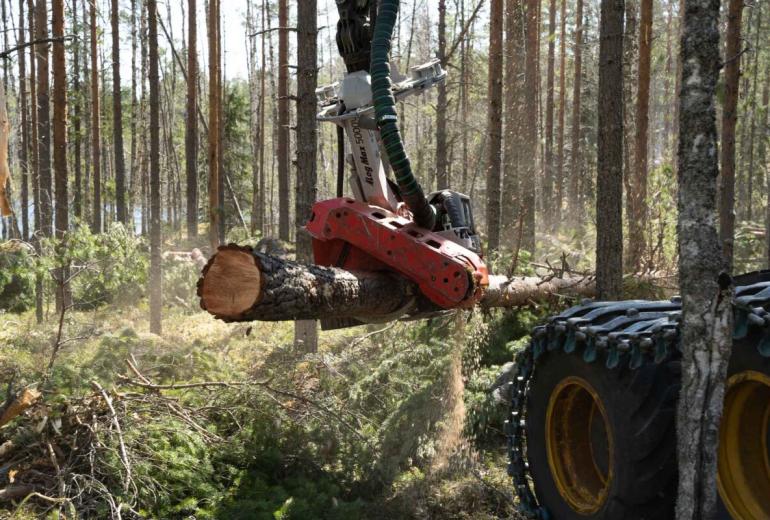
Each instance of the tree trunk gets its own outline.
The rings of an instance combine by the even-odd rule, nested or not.
[[[160,138],[159,127],[160,121],[158,37],[157,26],[157,0],[147,0],[147,19],[149,34],[149,57],[150,115],[150,197],[151,201],[150,238],[150,331],[155,334],[162,334],[162,305],[161,224],[160,147]],[[212,5],[219,0],[211,0]]]
[[[630,176],[626,194],[627,202],[628,242],[627,265],[633,272],[640,271],[646,250],[645,230],[647,221],[648,139],[651,60],[653,11],[653,0],[641,0],[640,9],[638,56],[638,81],[635,124],[636,130],[634,143],[628,143],[628,147],[634,146],[634,163],[627,166],[626,170]]]
[[[534,255],[535,251],[535,226],[537,161],[533,158],[522,161],[523,167],[521,173],[521,236],[520,247]],[[539,41],[539,0],[527,0],[526,21],[526,55],[524,92],[534,100],[539,100],[540,83],[538,69]],[[524,102],[524,126],[523,131],[524,149],[533,152],[538,149],[538,113],[539,103],[534,101]]]
[[[623,109],[624,130],[623,135],[623,180],[625,191],[625,217],[629,230],[633,224],[630,220],[633,213],[631,206],[633,202],[634,181],[636,174],[636,150],[634,146],[636,134],[636,113],[635,109],[637,97],[639,49],[639,0],[625,0],[625,22],[623,38]],[[633,258],[627,250],[624,256],[624,266],[630,271],[634,269],[638,258]]]
[[[288,32],[288,0],[279,0],[278,25],[279,40],[278,65],[279,69],[278,78],[278,139],[277,160],[278,164],[279,230],[279,239],[289,242],[290,238],[290,213],[289,209],[290,199],[290,136],[288,75],[289,71]]]
[[[64,0],[52,0],[52,29],[53,37],[61,39],[53,43],[53,159],[55,178],[56,207],[55,212],[55,234],[57,239],[64,240],[69,227],[69,215],[67,152],[67,85],[64,36]],[[71,304],[68,284],[69,268],[66,264],[57,269],[54,275],[57,282],[56,305],[58,313]]]
[[[28,159],[28,152],[30,145],[27,90],[26,63],[26,53],[23,46],[19,53],[19,87],[21,122],[21,144],[19,152],[21,175],[22,240],[30,241],[29,204],[29,189],[30,165]],[[26,27],[24,15],[24,0],[19,2],[19,45],[25,45],[26,39]],[[30,65],[34,67],[34,63]]]
[[[437,94],[436,117],[436,169],[437,189],[442,190],[450,187],[450,181],[448,175],[447,134],[447,117],[448,107],[447,90],[446,81],[437,86],[438,94]],[[446,67],[446,0],[439,0],[438,7],[438,58],[441,62],[443,67]]]
[[[72,117],[73,135],[71,140],[73,144],[74,195],[73,200],[73,216],[78,220],[83,219],[82,156],[82,139],[83,95],[81,91],[81,69],[80,57],[82,41],[80,37],[80,25],[78,17],[78,0],[72,3],[72,29],[75,39],[72,59],[74,96],[71,103],[72,109]]]
[[[208,131],[209,185],[209,241],[213,252],[219,244],[219,222],[222,217],[219,210],[220,206],[220,162],[221,148],[220,115],[221,91],[219,83],[220,57],[219,45],[221,40],[218,33],[219,5],[219,0],[209,0],[208,34],[209,42],[209,127]]]
[[[755,35],[755,40],[753,44],[754,52],[751,93],[748,104],[750,111],[749,135],[745,147],[743,155],[743,168],[746,173],[747,181],[747,195],[745,199],[746,217],[747,221],[752,222],[754,214],[753,209],[755,166],[754,160],[755,154],[755,150],[754,146],[756,134],[757,120],[758,116],[757,111],[757,87],[759,72],[759,55],[761,52],[761,47],[760,40],[762,32],[762,6],[757,4]]]
[[[488,135],[487,162],[487,222],[488,248],[490,252],[498,250],[500,243],[501,202],[500,185],[502,137],[502,115],[503,41],[503,0],[491,0],[490,29],[489,64],[487,131]]]
[[[38,108],[39,100],[37,96],[37,79],[35,46],[31,44],[29,49],[30,67],[31,135],[30,151],[33,176],[32,180],[33,184],[34,218],[35,233],[33,239],[37,253],[40,253],[41,213],[41,197],[39,177],[39,164],[38,155],[39,151],[38,140]],[[38,324],[42,322],[44,317],[43,310],[43,282],[42,275],[38,273],[35,278],[35,288],[36,320]],[[28,26],[30,42],[35,41],[35,7],[34,0],[28,0]]]
[[[717,181],[719,170],[717,163],[716,101],[715,97],[720,67],[719,36],[719,2],[714,0],[684,0],[684,23],[681,44],[683,71],[680,95],[679,183],[678,204],[679,214],[678,231],[682,304],[681,348],[683,353],[682,380],[677,423],[678,435],[679,495],[677,506],[677,520],[715,519],[717,511],[717,448],[724,395],[724,383],[732,340],[732,312],[733,289],[729,276],[722,274],[726,264],[716,226],[717,212]]]
[[[560,45],[559,86],[559,104],[556,159],[555,180],[556,186],[554,208],[554,221],[558,226],[561,222],[564,195],[565,129],[566,89],[566,4],[567,0],[561,0],[560,25],[561,23],[559,41]]]
[[[543,195],[544,220],[550,230],[555,222],[554,217],[554,188],[555,184],[554,143],[555,67],[556,13],[557,7],[556,0],[550,0],[549,7],[548,46],[546,89],[545,151],[545,155]]]
[[[96,0],[89,0],[90,6],[90,37],[91,99],[91,146],[92,158],[91,162],[93,183],[92,218],[91,226],[94,233],[101,233],[102,229],[101,169],[101,139],[100,116],[99,75],[98,50],[97,43]]]
[[[37,69],[37,110],[38,134],[37,138],[38,152],[38,172],[40,196],[40,232],[45,236],[52,236],[53,207],[50,148],[50,118],[49,79],[49,43],[36,43]],[[47,19],[47,6],[45,0],[38,0],[35,12],[35,28],[36,40],[41,41],[48,38]]]
[[[521,218],[521,196],[519,186],[521,182],[521,164],[527,159],[523,142],[524,122],[525,54],[526,42],[523,4],[521,0],[506,0],[505,15],[505,74],[507,87],[505,91],[505,138],[502,189],[502,230],[501,240],[504,246],[512,250],[519,246],[518,239],[519,222]]]
[[[185,131],[185,156],[187,209],[186,214],[187,235],[189,239],[193,240],[197,238],[198,217],[198,184],[197,180],[198,130],[197,118],[198,106],[197,93],[198,71],[197,48],[197,0],[188,0],[188,30],[187,53],[187,89]]]
[[[571,150],[568,198],[569,215],[573,223],[580,218],[581,214],[579,200],[578,180],[580,176],[582,163],[580,151],[580,145],[582,137],[581,126],[582,60],[583,32],[584,19],[583,10],[583,0],[577,0],[576,15],[576,27],[574,37],[574,65],[572,119],[571,124]]]
[[[616,300],[622,297],[622,256],[623,249],[622,208],[623,186],[623,26],[624,5],[623,0],[601,0],[601,11],[599,61],[598,129],[597,184],[596,209],[597,217],[597,235],[596,262],[598,294],[601,299]]]
[[[317,7],[316,0],[304,0],[298,3],[297,24],[298,73],[297,79],[297,162],[295,211],[297,228],[295,234],[296,238],[297,260],[301,262],[310,262],[313,256],[311,236],[304,230],[304,224],[312,217],[312,206],[316,199],[317,191],[317,147],[318,135],[316,118],[317,100],[315,92],[317,85]],[[317,325],[315,321],[298,321],[295,325],[295,349],[307,352],[317,352]]]
[[[401,276],[385,272],[352,272],[336,268],[302,264],[284,260],[254,251],[250,248],[230,245],[221,247],[218,252],[207,264],[198,283],[198,293],[202,308],[218,318],[227,321],[277,321],[356,317],[370,319],[386,317],[393,320],[393,314],[404,307],[416,295],[417,287]],[[492,276],[480,305],[487,307],[512,307],[527,306],[535,302],[553,301],[564,295],[589,297],[595,295],[595,283],[591,277],[579,278],[575,277],[543,279],[536,277],[519,277],[509,279],[503,276]]]
[[[129,188],[129,208],[130,228],[134,233],[135,229],[135,212],[136,196],[138,187],[141,183],[141,169],[138,164],[137,156],[138,152],[137,139],[137,128],[139,105],[137,95],[137,49],[138,47],[136,6],[137,0],[131,0],[131,109],[130,132],[131,137],[130,156],[130,170],[131,174]],[[140,6],[139,10],[144,11]]]
[[[744,4],[743,0],[729,0],[728,7],[725,53],[724,80],[724,99],[722,108],[720,165],[721,169],[719,200],[719,231],[723,252],[728,269],[732,269],[733,257],[735,218],[735,185],[736,143],[735,135],[739,94],[741,30],[742,9]],[[684,120],[680,115],[680,121]]]
[[[116,194],[116,204],[117,220],[125,225],[128,225],[128,215],[126,201],[126,191],[123,134],[122,95],[120,76],[120,44],[119,21],[119,11],[118,0],[111,0],[112,52],[113,86],[113,130],[114,164],[114,175]]]

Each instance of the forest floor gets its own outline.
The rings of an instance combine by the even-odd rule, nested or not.
[[[488,390],[512,346],[506,342],[490,348],[489,321],[512,321],[499,317],[452,318],[423,323],[380,325],[321,333],[318,354],[298,356],[292,350],[292,323],[225,324],[194,308],[194,300],[165,306],[162,338],[149,333],[147,301],[143,299],[65,314],[61,348],[48,372],[59,321],[52,308],[42,326],[35,323],[34,311],[0,314],[0,378],[19,388],[29,384],[43,392],[38,404],[0,430],[0,446],[11,441],[16,450],[0,456],[0,488],[25,484],[48,498],[34,497],[23,502],[0,502],[0,518],[38,518],[40,514],[106,518],[122,508],[122,517],[173,518],[357,518],[474,519],[513,518],[515,509],[500,421],[505,408],[492,402]],[[184,389],[173,385],[207,382],[212,384]],[[533,320],[529,312],[515,322]],[[108,395],[115,411],[106,409]]]

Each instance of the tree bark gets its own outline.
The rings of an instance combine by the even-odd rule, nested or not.
[[[446,81],[437,86],[436,123],[436,169],[437,189],[442,190],[450,187],[450,181],[448,177],[447,132],[447,123],[448,101]],[[446,68],[446,0],[439,0],[438,7],[438,59],[441,60],[442,66]]]
[[[744,0],[729,0],[728,6],[725,53],[724,80],[724,100],[722,109],[720,166],[721,170],[719,198],[719,231],[723,252],[728,268],[732,267],[733,259],[735,216],[735,185],[736,143],[735,135],[740,83],[740,65],[741,23]]]
[[[82,41],[80,37],[80,25],[78,17],[78,0],[72,3],[72,29],[75,40],[74,44],[72,62],[74,95],[71,103],[72,109],[72,119],[73,135],[71,141],[73,145],[74,194],[73,199],[73,216],[78,220],[83,219],[82,156],[82,139],[83,95],[81,91],[81,68],[80,57]]]
[[[203,309],[218,318],[229,322],[307,320],[353,317],[366,319],[393,318],[393,314],[406,306],[418,293],[417,287],[403,277],[387,272],[354,272],[335,268],[303,264],[285,260],[231,244],[220,247],[217,254],[209,260],[198,283],[198,294]],[[558,300],[562,297],[595,297],[596,287],[594,278],[571,276],[556,278],[490,276],[490,283],[480,303],[484,307],[518,307]]]
[[[582,137],[581,124],[582,66],[583,30],[584,23],[583,0],[577,0],[576,13],[576,27],[574,37],[574,62],[573,95],[571,130],[571,145],[570,172],[568,190],[568,205],[570,218],[574,222],[580,218],[579,189],[579,181],[582,161],[580,147]]]
[[[289,71],[288,32],[288,0],[279,0],[278,23],[279,30],[278,73],[278,127],[277,132],[278,136],[277,161],[278,165],[279,231],[279,239],[289,242],[290,238],[290,212],[289,208],[290,200],[290,136],[288,75]]]
[[[68,172],[67,161],[67,85],[64,36],[64,0],[52,0],[52,29],[53,37],[61,39],[53,43],[53,162],[54,166],[56,206],[55,211],[55,237],[61,240],[65,239],[69,226]],[[71,304],[68,281],[69,275],[69,266],[63,265],[57,269],[54,275],[57,282],[56,305],[58,313]]]
[[[116,204],[117,220],[126,226],[129,220],[126,202],[126,190],[123,133],[122,92],[120,76],[120,43],[119,20],[119,9],[118,0],[112,0],[111,11],[112,41],[113,99],[113,140],[114,162],[114,175],[116,194]]]
[[[304,225],[312,217],[312,207],[317,197],[317,150],[318,134],[316,118],[317,100],[315,92],[317,85],[317,0],[304,0],[298,3],[297,24],[298,73],[297,78],[297,163],[295,211],[297,228],[295,234],[296,239],[297,259],[303,262],[309,262],[313,256],[311,236],[304,230]],[[315,321],[298,321],[295,325],[295,349],[307,352],[317,352],[317,325]]]
[[[501,201],[500,185],[502,138],[502,108],[503,48],[503,0],[491,0],[490,29],[489,64],[487,131],[488,135],[487,158],[487,205],[486,220],[488,240],[488,248],[490,252],[498,250],[500,243]]]
[[[533,100],[524,102],[523,117],[524,115],[523,130],[524,150],[529,150],[531,153],[538,149],[538,124],[539,100],[539,91],[540,77],[538,68],[539,56],[539,0],[527,0],[526,19],[526,48],[525,81],[524,90]],[[521,236],[520,247],[534,255],[535,251],[535,227],[537,162],[533,158],[522,161],[521,178]]]
[[[96,0],[89,0],[90,31],[91,105],[91,146],[92,158],[91,162],[93,183],[92,216],[91,226],[94,233],[101,233],[102,229],[101,169],[101,138],[100,115],[99,74],[97,31]]]
[[[636,128],[634,151],[635,164],[628,165],[627,171],[631,176],[626,194],[627,200],[628,243],[627,264],[633,272],[639,271],[646,251],[645,229],[647,222],[648,140],[651,61],[653,10],[653,0],[641,0],[640,7],[638,58],[638,81],[635,124]]]
[[[679,496],[677,506],[677,520],[715,519],[717,511],[717,448],[724,395],[724,383],[732,340],[732,309],[733,291],[731,279],[723,273],[725,262],[717,228],[717,180],[719,172],[717,161],[716,94],[720,64],[719,39],[719,0],[684,0],[683,27],[681,46],[682,77],[680,95],[679,149],[678,232],[682,305],[681,345],[682,351],[682,379],[677,424],[678,436]]]
[[[555,176],[556,190],[555,188],[554,217],[554,221],[558,226],[561,222],[564,193],[565,133],[566,86],[566,4],[567,0],[561,0],[560,25],[560,36],[559,41],[560,45],[559,86],[559,104],[556,159]]]
[[[197,117],[198,107],[197,93],[198,71],[197,46],[197,0],[188,0],[188,30],[187,53],[187,89],[185,131],[185,156],[187,209],[186,214],[187,235],[189,239],[197,239],[198,215],[198,186],[197,177],[198,133]]]
[[[159,69],[157,19],[157,0],[147,0],[147,18],[149,37],[150,135],[150,251],[150,331],[155,334],[162,334],[162,313],[161,216],[160,155],[160,136],[159,131],[160,117],[159,94]],[[212,4],[218,0],[211,0]]]
[[[220,171],[221,137],[219,116],[220,112],[219,106],[221,102],[220,95],[221,90],[219,83],[220,38],[218,32],[219,0],[209,0],[208,28],[209,48],[209,126],[208,139],[209,177],[208,181],[209,195],[209,239],[211,247],[214,251],[219,244],[219,222],[222,217],[219,210],[220,204]]]
[[[596,201],[597,229],[596,263],[598,292],[601,299],[617,300],[622,297],[622,265],[623,239],[622,216],[623,176],[623,28],[624,0],[602,0],[601,5],[599,64],[598,124],[597,189]]]
[[[18,55],[19,65],[19,89],[21,120],[21,144],[19,152],[19,156],[21,171],[21,180],[22,238],[25,242],[30,240],[29,205],[29,186],[30,170],[28,158],[28,152],[30,144],[27,89],[26,64],[26,53],[23,47]],[[24,15],[24,0],[20,0],[19,5],[19,45],[26,45],[26,27]]]
[[[504,104],[505,120],[505,140],[502,184],[501,243],[512,250],[517,248],[519,224],[521,217],[521,198],[520,189],[522,161],[527,160],[523,140],[524,124],[525,52],[526,45],[523,0],[506,0],[505,11],[505,70],[506,84]]]
[[[34,46],[37,58],[37,112],[38,134],[37,138],[38,152],[38,172],[40,196],[40,226],[39,231],[45,236],[52,236],[53,226],[53,208],[50,147],[51,149],[50,122],[49,73],[49,43],[39,43]],[[45,0],[37,0],[35,12],[35,28],[36,40],[42,41],[48,38],[48,29],[47,6]]]
[[[556,0],[550,0],[549,7],[548,44],[546,90],[545,150],[544,180],[543,191],[543,207],[545,211],[544,220],[550,230],[555,222],[554,207],[555,166],[554,161],[554,119],[555,97],[555,54],[556,32],[556,15],[557,5]]]

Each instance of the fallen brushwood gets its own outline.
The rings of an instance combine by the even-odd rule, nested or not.
[[[306,320],[347,317],[370,320],[397,315],[419,292],[414,284],[401,276],[383,271],[375,272],[348,271],[336,268],[302,264],[277,258],[237,245],[221,246],[204,268],[198,284],[198,293],[202,308],[218,318],[227,321],[269,321]],[[519,307],[555,299],[561,296],[590,297],[596,292],[593,276],[570,276],[563,277],[520,277],[490,276],[490,284],[481,301],[482,307]]]

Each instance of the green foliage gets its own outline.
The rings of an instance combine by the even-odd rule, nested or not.
[[[7,242],[0,245],[0,311],[22,312],[34,304],[35,265],[36,261],[32,250],[19,242]]]
[[[83,309],[93,309],[109,303],[128,305],[136,303],[144,294],[146,285],[149,262],[146,243],[144,239],[133,234],[118,223],[113,223],[105,234],[93,234],[87,225],[77,225],[63,240],[47,239],[43,241],[43,255],[40,268],[48,271],[61,266],[70,265],[72,276],[71,288],[76,306]]]

